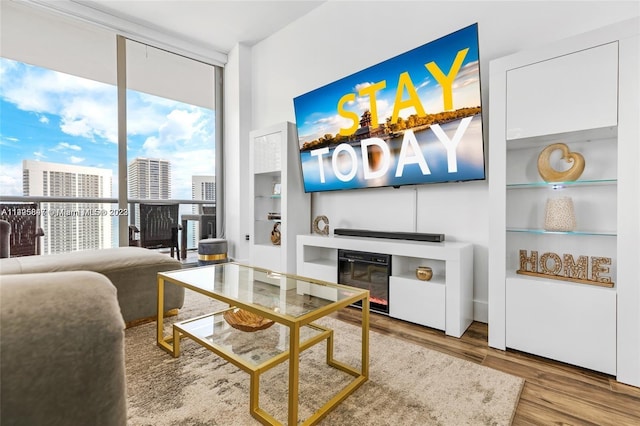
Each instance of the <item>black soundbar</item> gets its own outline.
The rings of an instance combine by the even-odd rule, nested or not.
[[[367,230],[336,228],[333,235],[363,237],[377,238],[398,239],[431,242],[442,242],[446,239],[444,234],[419,233],[407,232],[388,232]]]

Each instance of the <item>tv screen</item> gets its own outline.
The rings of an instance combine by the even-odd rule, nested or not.
[[[299,143],[300,157],[305,192],[313,192],[375,187],[476,180],[485,179],[477,23],[295,98],[294,105]]]

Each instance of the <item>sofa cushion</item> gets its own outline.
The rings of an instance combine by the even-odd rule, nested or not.
[[[109,249],[89,250],[39,256],[30,256],[4,259],[0,259],[0,274],[24,274],[67,271],[77,271],[86,270],[100,273],[106,276],[116,288],[118,300],[123,318],[127,324],[132,325],[154,318],[157,313],[157,273],[167,271],[181,269],[183,264],[165,254],[138,247],[118,247]],[[164,312],[182,308],[184,301],[184,288],[169,284],[165,289]]]
[[[0,258],[0,274],[17,274],[21,273],[21,266],[18,258]]]
[[[0,367],[2,374],[0,385],[0,409],[3,425],[126,425],[126,390],[124,352],[124,322],[117,302],[115,286],[103,275],[87,271],[10,275],[0,275]]]
[[[30,273],[81,270],[86,270],[104,273],[115,272],[121,270],[134,269],[151,264],[177,269],[181,268],[181,262],[164,254],[138,247],[118,247],[109,249],[93,250],[86,250],[73,252],[39,256],[28,256],[5,259],[0,259],[0,274]]]

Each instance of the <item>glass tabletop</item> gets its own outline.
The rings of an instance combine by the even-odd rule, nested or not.
[[[366,296],[367,290],[314,280],[309,278],[275,272],[251,266],[233,263],[218,264],[160,273],[159,276],[170,282],[177,283],[217,299],[233,303],[247,304],[270,312],[278,316],[286,316],[296,318],[350,299],[359,300]]]

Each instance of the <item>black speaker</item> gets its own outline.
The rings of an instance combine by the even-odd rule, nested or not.
[[[359,237],[380,238],[395,239],[419,241],[430,242],[442,242],[446,239],[444,234],[423,233],[403,232],[388,232],[367,230],[336,228],[334,231],[334,235],[339,236],[352,236]]]

